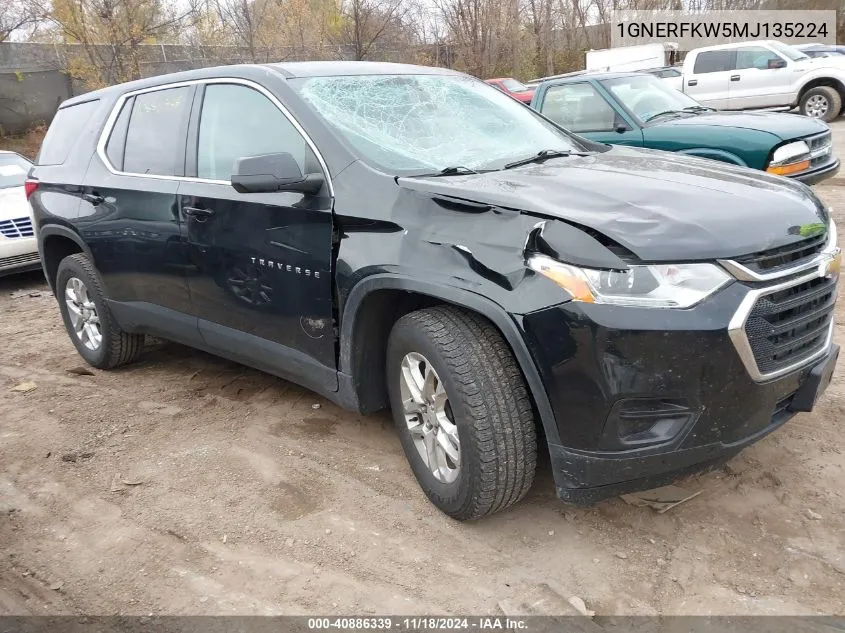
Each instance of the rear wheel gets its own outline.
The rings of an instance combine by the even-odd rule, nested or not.
[[[456,519],[475,519],[501,510],[520,500],[531,487],[535,471],[537,448],[533,409],[522,374],[509,348],[497,330],[482,317],[452,307],[437,307],[413,312],[398,320],[389,337],[387,364],[391,408],[407,458],[420,485],[428,497],[440,510]]]
[[[61,313],[68,333],[78,352],[90,365],[102,369],[108,369],[131,362],[141,354],[145,336],[127,333],[120,329],[110,313],[99,275],[87,256],[81,253],[66,257],[59,264],[55,287]]]
[[[817,86],[807,91],[800,99],[800,111],[803,115],[814,118],[818,118],[826,122],[830,122],[838,117],[842,108],[842,99],[840,95],[834,88],[827,86]]]

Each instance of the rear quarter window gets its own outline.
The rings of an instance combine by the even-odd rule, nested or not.
[[[81,132],[85,127],[99,104],[99,100],[93,100],[59,109],[49,127],[36,160],[37,165],[56,165],[64,163]]]

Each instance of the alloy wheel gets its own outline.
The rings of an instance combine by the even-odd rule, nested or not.
[[[460,471],[461,456],[459,435],[445,387],[431,364],[422,354],[411,352],[404,357],[401,363],[400,389],[405,420],[412,439],[423,461],[437,480],[444,483],[450,483],[456,480]]]
[[[81,280],[72,276],[66,283],[65,294],[65,300],[70,320],[75,334],[82,344],[88,349],[95,351],[102,345],[102,334],[100,321],[95,304],[91,298],[85,285]]]
[[[810,97],[806,102],[805,109],[807,116],[815,118],[821,118],[827,114],[829,107],[828,99],[822,95],[818,94]]]

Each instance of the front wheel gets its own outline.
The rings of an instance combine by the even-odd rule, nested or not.
[[[391,407],[403,447],[413,472],[426,495],[444,513],[459,520],[476,519],[501,510],[519,501],[531,487],[536,465],[537,446],[533,409],[523,377],[511,351],[495,327],[480,316],[453,307],[437,307],[409,313],[397,321],[388,340],[387,371]]]
[[[842,99],[839,93],[833,88],[826,86],[818,86],[809,90],[801,97],[799,106],[801,114],[813,118],[818,118],[826,122],[830,122],[836,119],[839,115],[842,108]]]

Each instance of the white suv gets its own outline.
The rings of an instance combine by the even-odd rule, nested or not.
[[[0,151],[0,276],[41,268],[31,211],[25,192],[25,179],[32,164],[27,159],[13,152]]]
[[[718,109],[731,110],[799,107],[802,114],[830,122],[840,115],[845,97],[845,56],[812,59],[797,49],[777,41],[754,41],[693,49],[684,58],[682,90],[701,103]]]

